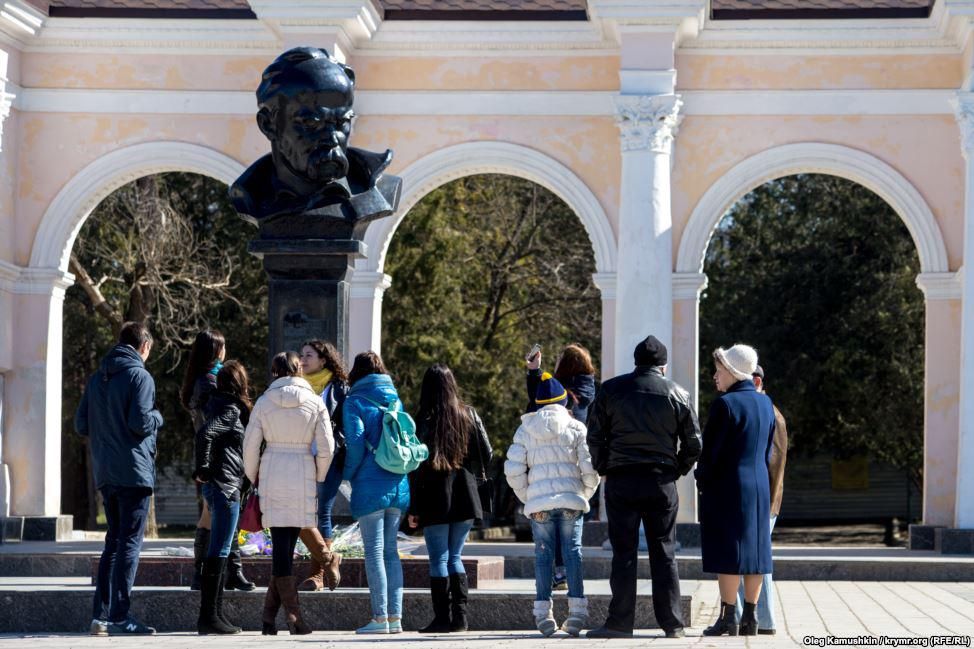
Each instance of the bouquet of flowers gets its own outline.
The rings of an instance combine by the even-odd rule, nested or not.
[[[268,556],[272,554],[272,548],[271,535],[269,530],[265,528],[264,530],[255,532],[248,532],[240,529],[238,536],[238,544],[241,555],[245,556],[264,555]]]

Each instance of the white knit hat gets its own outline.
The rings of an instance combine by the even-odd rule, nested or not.
[[[736,344],[728,349],[718,348],[714,353],[715,358],[730,371],[731,374],[739,381],[752,379],[752,374],[756,369],[758,362],[758,355],[756,350],[752,347],[742,344]]]

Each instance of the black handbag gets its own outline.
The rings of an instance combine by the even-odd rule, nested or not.
[[[494,514],[494,480],[486,475],[486,464],[484,461],[482,449],[479,438],[476,442],[481,471],[479,476],[476,476],[477,486],[477,490],[484,517]],[[477,430],[475,434],[480,435],[481,431]]]

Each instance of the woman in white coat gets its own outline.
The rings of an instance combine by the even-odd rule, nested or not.
[[[247,478],[257,486],[264,526],[271,529],[273,552],[272,576],[264,602],[262,633],[276,636],[275,617],[281,605],[285,608],[287,624],[291,635],[311,633],[311,628],[303,621],[299,606],[296,579],[293,573],[293,553],[301,528],[316,526],[317,519],[316,483],[324,480],[331,462],[334,448],[331,420],[326,406],[302,376],[299,356],[294,352],[281,352],[274,357],[271,368],[273,382],[255,404],[244,438],[244,467]],[[316,458],[310,451],[314,440],[317,450]]]
[[[542,376],[534,398],[539,410],[522,416],[522,423],[515,435],[505,466],[507,480],[517,496],[524,504],[524,514],[530,517],[536,552],[536,593],[534,613],[537,628],[546,636],[552,635],[558,628],[553,616],[551,597],[555,538],[560,542],[567,575],[569,614],[561,628],[570,635],[578,636],[587,621],[587,601],[584,595],[581,544],[583,514],[589,510],[589,502],[599,483],[599,477],[592,464],[586,438],[586,424],[574,419],[567,407],[568,393],[558,380],[546,372]]]

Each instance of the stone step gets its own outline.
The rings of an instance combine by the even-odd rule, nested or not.
[[[0,599],[5,613],[0,618],[0,633],[54,633],[87,631],[91,618],[92,588],[58,588],[12,587],[0,590]],[[468,614],[471,630],[534,630],[533,610],[534,590],[509,590],[470,591]],[[134,591],[131,615],[162,632],[195,631],[199,602],[199,593],[181,588],[147,588]],[[334,592],[300,593],[299,598],[304,618],[316,630],[350,631],[368,622],[370,606],[369,590],[341,588]],[[225,608],[229,618],[247,630],[259,630],[265,589],[246,593],[234,591],[225,594]],[[406,589],[403,600],[403,621],[405,630],[417,630],[432,620],[429,592],[424,590]],[[650,595],[637,595],[636,628],[657,628]],[[588,595],[590,620],[595,627],[605,618],[610,597],[605,594]],[[556,593],[554,598],[556,620],[562,621],[567,614],[567,599],[563,593]],[[684,620],[691,620],[692,596],[684,595],[681,602]],[[283,619],[279,614],[278,627],[284,629]]]
[[[161,557],[152,556],[140,558],[135,586],[189,586],[192,582],[194,570],[193,558],[186,557]],[[471,588],[476,588],[481,580],[500,580],[504,578],[504,557],[464,557],[463,563]],[[408,588],[424,588],[429,586],[429,564],[427,558],[402,558],[404,585]],[[341,563],[341,585],[348,587],[367,587],[364,558],[344,558]],[[259,586],[266,587],[270,580],[272,563],[270,557],[245,557],[243,561],[246,576]],[[310,574],[312,563],[308,560],[299,559],[294,561],[294,573],[302,578]],[[89,573],[94,584],[98,569],[99,557],[89,557]]]
[[[840,558],[830,557],[776,557],[774,559],[774,580],[779,581],[911,581],[934,582],[974,581],[974,563],[971,559],[942,557],[888,560],[857,557]],[[677,558],[679,578],[689,580],[703,580],[716,579],[716,575],[703,571],[700,555],[682,555]],[[506,579],[534,578],[534,556],[505,556],[504,575]],[[611,571],[611,556],[590,556],[586,554],[583,559],[583,575],[586,580],[609,579]],[[645,555],[640,555],[638,566],[638,579],[650,579],[650,567]]]

